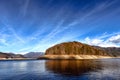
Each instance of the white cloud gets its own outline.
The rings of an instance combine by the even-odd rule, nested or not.
[[[90,44],[88,45],[92,45],[104,47],[120,47],[120,45],[117,43],[120,43],[120,34],[112,34],[112,36],[110,36],[111,34],[107,35],[103,35],[98,37],[92,38],[86,37],[85,39],[85,43]]]
[[[109,41],[115,43],[120,43],[120,34],[118,35],[116,35],[109,38]]]
[[[103,41],[104,40],[93,38],[95,39],[91,39],[88,37],[86,38],[85,39],[85,40],[88,44],[93,45],[98,45],[102,43]]]

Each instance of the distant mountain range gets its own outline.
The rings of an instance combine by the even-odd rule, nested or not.
[[[10,53],[6,53],[0,52],[0,58],[7,58],[5,59],[10,58],[25,58],[23,55],[19,54]]]
[[[45,53],[41,52],[30,52],[23,55],[21,54],[8,53],[0,52],[0,58],[4,58],[8,59],[9,58],[14,58],[12,59],[17,58],[37,58]]]
[[[114,56],[120,56],[120,47],[105,47],[93,46],[94,47],[104,51],[108,54]]]
[[[26,53],[24,56],[28,58],[39,58],[37,57],[41,56],[45,54],[42,52],[28,52],[30,53]]]

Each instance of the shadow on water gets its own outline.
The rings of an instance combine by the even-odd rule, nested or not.
[[[102,69],[102,66],[99,60],[99,64],[97,61],[93,60],[49,60],[51,61],[46,61],[45,63],[45,67],[47,70],[48,71],[55,74],[58,74],[66,76],[76,76],[85,75],[83,74],[93,71],[97,72],[95,71]]]

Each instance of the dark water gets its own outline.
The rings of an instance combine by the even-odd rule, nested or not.
[[[45,60],[38,60],[20,61],[0,61],[0,80],[120,80],[120,59],[104,59],[100,60]]]

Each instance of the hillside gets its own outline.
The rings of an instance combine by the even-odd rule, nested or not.
[[[89,45],[74,41],[72,42],[66,42],[59,44],[56,45],[47,49],[45,53],[45,56],[39,58],[43,58],[44,60],[44,58],[49,59],[88,59],[97,58],[108,57],[112,57],[104,51],[97,48],[93,47]]]
[[[103,51],[99,49],[93,47],[89,45],[78,42],[74,42],[76,41],[72,42],[67,42],[59,44],[56,45],[52,47],[47,49],[45,53],[45,55],[104,55],[102,56],[109,55],[107,54]]]

